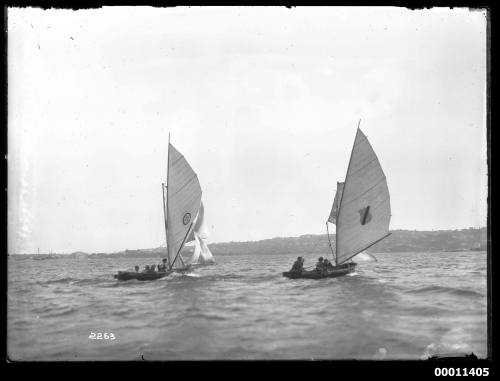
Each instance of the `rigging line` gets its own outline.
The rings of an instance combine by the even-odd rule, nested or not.
[[[337,264],[336,256],[333,250],[332,244],[331,243],[329,231],[328,226],[328,220],[326,223],[327,235],[329,243],[330,248],[332,253],[333,258]]]

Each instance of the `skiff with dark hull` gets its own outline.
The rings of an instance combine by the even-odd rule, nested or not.
[[[140,280],[153,280],[162,278],[173,272],[184,272],[191,271],[195,266],[216,263],[205,241],[208,236],[204,221],[204,207],[201,200],[202,192],[197,175],[184,157],[169,141],[168,149],[167,182],[162,184],[164,221],[166,238],[166,272],[146,272],[121,271],[113,277],[119,280],[135,279]],[[194,245],[194,250],[190,259],[184,260],[180,252],[187,244]]]
[[[326,223],[326,228],[329,245],[335,262],[333,269],[329,271],[311,270],[294,273],[288,272],[283,272],[283,276],[290,278],[303,278],[318,279],[345,275],[355,270],[356,264],[349,260],[388,236],[391,214],[390,197],[386,178],[379,161],[367,138],[360,129],[359,124],[352,150],[346,175],[344,182],[337,182],[337,188],[332,208]],[[336,225],[335,244],[332,243],[329,231],[329,223]]]
[[[357,264],[353,262],[349,262],[335,267],[325,272],[320,272],[315,269],[307,271],[307,270],[301,272],[295,271],[283,272],[283,276],[292,279],[315,279],[332,278],[342,276],[354,272]]]

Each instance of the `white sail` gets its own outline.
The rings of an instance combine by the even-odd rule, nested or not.
[[[204,239],[200,237],[200,242],[201,250],[199,262],[204,264],[215,263],[215,260]]]
[[[330,215],[328,219],[328,222],[335,224],[338,216],[339,207],[340,203],[340,199],[341,199],[344,186],[344,183],[340,182],[337,182],[337,188],[335,196]]]
[[[205,241],[208,237],[208,231],[206,227],[204,216],[204,207],[202,202],[201,204],[198,215],[193,229],[189,236],[189,240],[195,242],[195,247],[191,261],[192,264],[201,264],[214,263],[215,260],[207,245]]]
[[[337,263],[341,264],[385,237],[389,234],[389,226],[391,214],[389,193],[385,175],[375,154],[365,135],[358,128],[348,168],[341,198],[340,205],[336,221],[336,243]]]
[[[194,223],[194,219],[197,215],[200,208],[202,191],[196,174],[185,159],[172,144],[169,143],[167,193],[167,241],[169,262],[174,268],[179,266],[177,255],[181,250]]]
[[[194,243],[195,241],[195,247],[192,258],[190,264],[208,264],[215,263],[215,260],[206,243],[204,239],[202,238],[195,232],[194,234],[195,238]]]
[[[188,239],[185,241],[190,242],[195,240],[194,232],[195,234],[195,231],[198,235],[198,236],[205,239],[208,238],[208,234],[205,222],[204,221],[204,206],[202,201],[201,204],[194,226],[194,227],[191,232]]]
[[[201,246],[199,241],[197,237],[195,235],[194,241],[195,245],[193,255],[191,260],[191,264],[195,264],[198,263],[201,251]]]

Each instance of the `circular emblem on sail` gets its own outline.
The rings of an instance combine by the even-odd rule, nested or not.
[[[191,214],[190,213],[186,213],[183,217],[183,224],[186,225],[190,222],[191,218]]]

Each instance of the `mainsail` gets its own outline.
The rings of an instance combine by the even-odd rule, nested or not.
[[[336,260],[339,265],[387,236],[389,232],[389,225],[391,216],[390,199],[386,178],[377,157],[366,137],[358,127],[344,184],[341,192],[338,210],[335,217],[336,223]]]
[[[179,267],[177,260],[184,244],[193,226],[194,220],[200,209],[202,191],[196,174],[185,159],[173,145],[169,143],[168,162],[166,209],[167,247],[169,267]]]

